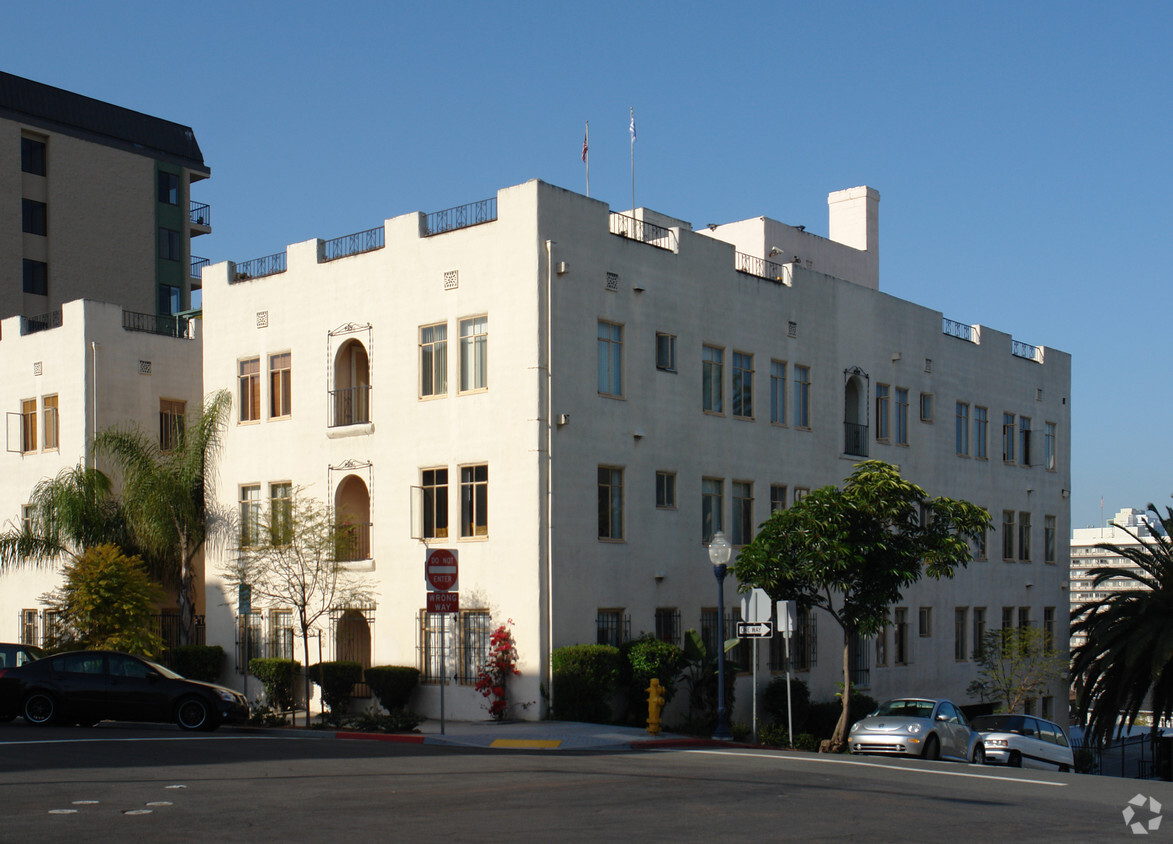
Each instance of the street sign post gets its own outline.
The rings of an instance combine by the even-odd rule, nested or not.
[[[444,613],[453,614],[459,611],[459,592],[439,592],[433,591],[427,593],[427,611],[430,613]]]
[[[771,619],[771,602],[767,591],[755,587],[751,592],[741,597],[741,613],[743,622],[738,624],[738,638],[753,638],[752,659],[753,663],[752,680],[754,691],[752,710],[752,729],[756,742],[757,730],[757,690],[758,638],[770,638],[773,634]],[[747,631],[744,635],[742,632],[744,626]]]
[[[456,614],[460,608],[457,589],[458,579],[458,562],[457,551],[448,549],[427,549],[425,557],[425,580],[428,591],[427,596],[427,612],[441,614],[440,641],[440,734],[445,735],[445,687],[447,683],[445,632],[448,614]]]
[[[428,590],[442,592],[456,590],[458,583],[458,564],[457,551],[446,549],[429,549],[426,554],[425,565],[425,577]]]
[[[791,738],[791,747],[793,747],[793,738],[791,696],[791,674],[789,654],[789,643],[796,630],[797,620],[796,601],[777,601],[778,624],[783,636],[785,652],[786,667],[787,693],[788,733]]]

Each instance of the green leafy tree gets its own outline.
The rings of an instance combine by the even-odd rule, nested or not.
[[[873,636],[885,626],[890,606],[899,601],[903,591],[925,575],[936,579],[952,577],[957,567],[966,565],[971,557],[970,541],[985,532],[990,517],[982,508],[964,501],[929,496],[922,488],[902,478],[897,468],[881,461],[865,461],[858,464],[841,489],[831,485],[815,490],[789,509],[774,512],[751,543],[741,550],[733,569],[742,589],[763,588],[775,600],[796,600],[801,606],[818,607],[828,613],[843,630],[843,684],[850,688],[849,643],[856,634]],[[842,711],[831,741],[833,751],[842,749],[850,716],[850,696],[842,696]]]
[[[1055,651],[1050,636],[1042,629],[1030,626],[992,630],[987,632],[979,644],[978,658],[979,676],[967,689],[969,694],[982,700],[1000,701],[1006,712],[1019,712],[1026,701],[1040,696],[1052,682],[1066,679],[1067,673],[1067,661],[1065,655]]]
[[[354,540],[349,526],[337,524],[332,510],[320,501],[301,494],[301,490],[295,490],[288,507],[258,514],[258,524],[245,527],[240,534],[246,541],[227,572],[227,581],[235,585],[249,585],[253,599],[293,608],[303,647],[304,664],[309,666],[309,637],[321,620],[333,610],[361,605],[370,602],[372,590],[368,580],[354,574],[340,561],[351,558],[348,551]],[[305,699],[310,700],[310,678],[308,672],[305,677]]]
[[[111,457],[119,471],[121,505],[134,545],[161,568],[166,583],[176,589],[181,621],[181,643],[194,643],[195,561],[209,538],[225,538],[227,521],[208,499],[206,491],[220,452],[223,429],[232,400],[229,391],[219,391],[208,398],[200,414],[177,431],[174,446],[170,451],[163,451],[155,437],[136,427],[113,427],[97,434],[93,446],[96,455]]]
[[[1141,708],[1151,708],[1154,724],[1173,715],[1173,544],[1168,536],[1173,528],[1173,508],[1167,507],[1163,517],[1151,502],[1147,507],[1156,519],[1134,532],[1116,524],[1138,544],[1102,543],[1096,548],[1129,560],[1140,573],[1113,567],[1098,567],[1088,570],[1093,590],[1115,579],[1138,581],[1143,588],[1112,591],[1100,599],[1082,604],[1072,612],[1071,634],[1085,638],[1072,652],[1072,677],[1075,685],[1077,710],[1091,740],[1102,743],[1110,739],[1114,731],[1135,724]]]
[[[57,591],[41,597],[44,602],[59,612],[63,642],[83,649],[110,649],[154,657],[162,650],[162,640],[151,628],[151,616],[159,595],[159,588],[151,579],[139,557],[126,557],[115,544],[93,546],[64,568],[65,583]]]

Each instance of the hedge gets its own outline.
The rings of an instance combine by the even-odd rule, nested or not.
[[[608,645],[583,645],[561,647],[551,653],[552,674],[553,712],[556,719],[600,723],[611,723],[610,700],[614,693],[619,672],[620,654],[618,648]]]
[[[300,663],[290,659],[268,658],[254,658],[248,662],[249,673],[259,679],[263,685],[268,705],[278,711],[286,711],[292,709],[294,700],[293,687],[293,677],[300,669]]]
[[[389,711],[407,708],[412,694],[420,681],[420,672],[416,667],[402,666],[375,666],[364,670],[364,680],[383,708]]]
[[[169,660],[171,669],[186,678],[206,682],[214,682],[220,677],[225,655],[223,648],[218,645],[186,645],[173,648]]]

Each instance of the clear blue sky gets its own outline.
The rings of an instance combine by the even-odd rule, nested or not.
[[[1073,355],[1072,526],[1096,524],[1123,507],[1170,503],[1169,393],[1161,372],[1169,363],[1169,245],[1173,243],[1171,123],[1173,4],[1157,2],[733,2],[304,3],[146,2],[0,3],[0,69],[192,126],[214,175],[193,193],[213,206],[214,232],[194,245],[201,256],[244,260],[282,250],[288,243],[361,231],[400,213],[437,210],[492,196],[497,189],[535,177],[583,192],[582,131],[591,122],[591,194],[619,210],[630,206],[628,108],[636,108],[636,202],[699,225],[765,215],[826,235],[826,193],[866,183],[881,191],[881,288],[967,323],[981,323]]]

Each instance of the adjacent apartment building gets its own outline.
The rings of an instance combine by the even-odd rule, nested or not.
[[[435,213],[410,213],[349,236],[291,244],[285,252],[244,263],[221,262],[203,270],[204,389],[230,388],[236,397],[213,496],[240,515],[239,547],[209,551],[206,567],[207,639],[233,650],[238,672],[248,656],[236,645],[247,627],[259,653],[289,653],[292,607],[254,605],[243,620],[228,571],[266,508],[281,507],[294,489],[325,502],[357,538],[344,564],[375,587],[369,604],[337,607],[312,656],[419,666],[426,682],[418,708],[438,715],[440,676],[449,677],[446,705],[449,717],[485,717],[473,683],[495,625],[511,623],[523,671],[510,688],[517,718],[543,713],[552,648],[654,635],[676,643],[693,627],[711,642],[732,633],[736,601],[720,610],[706,546],[717,529],[742,546],[769,515],[821,485],[841,483],[865,457],[889,461],[932,494],[964,498],[989,509],[994,527],[955,579],[910,587],[882,635],[850,643],[854,682],[875,697],[929,693],[963,701],[975,675],[974,646],[988,628],[1039,624],[1066,642],[1069,511],[1070,357],[884,294],[879,283],[879,194],[866,186],[829,194],[829,238],[763,217],[703,228],[644,209],[616,213],[600,201],[532,180],[485,200]],[[791,662],[816,699],[831,699],[841,675],[839,627],[817,610],[800,617]],[[426,611],[425,554],[441,547],[458,555],[459,616]],[[780,639],[760,650],[760,683],[784,668]],[[750,676],[740,678],[737,717],[748,716]],[[1056,687],[1038,705],[1048,715],[1067,690]]]

